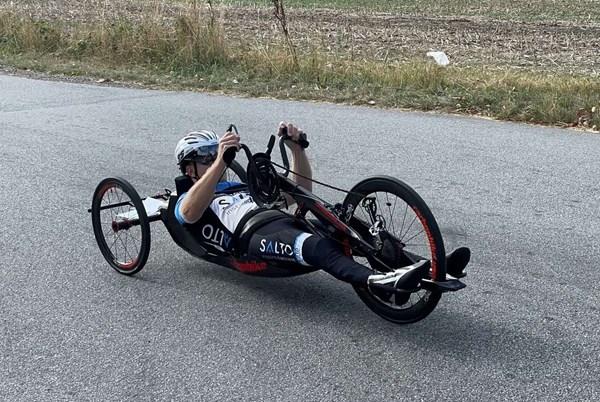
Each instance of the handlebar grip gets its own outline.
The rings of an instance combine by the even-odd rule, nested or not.
[[[233,147],[226,150],[225,151],[223,157],[224,162],[228,165],[230,165],[233,160],[236,158],[237,149]],[[227,130],[227,132],[235,132],[239,139],[239,134],[237,128],[234,124],[230,124]]]
[[[223,158],[224,162],[228,165],[230,165],[233,160],[234,160],[236,156],[237,150],[235,147],[231,147],[227,149],[226,149],[224,153]]]
[[[307,135],[303,131],[300,135],[298,140],[296,141],[291,140],[291,137],[289,136],[287,131],[287,127],[283,126],[281,130],[282,135],[284,139],[285,140],[289,140],[288,139],[296,143],[301,146],[301,148],[305,149],[309,147],[310,142],[307,139]]]
[[[297,142],[300,146],[304,149],[308,148],[309,144],[310,144],[308,140],[307,141],[307,136],[305,132],[301,133],[299,138]]]

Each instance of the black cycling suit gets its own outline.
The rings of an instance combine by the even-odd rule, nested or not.
[[[248,255],[256,257],[268,262],[276,262],[280,261],[316,267],[325,271],[343,281],[350,283],[365,284],[369,276],[375,272],[354,261],[350,256],[346,254],[342,245],[331,239],[310,234],[298,227],[291,218],[285,218],[268,223],[252,233],[246,251]]]
[[[330,239],[311,234],[296,225],[292,218],[283,217],[259,227],[255,232],[244,235],[250,236],[242,253],[273,263],[297,264],[314,267],[325,271],[337,278],[348,283],[365,284],[369,276],[375,272],[369,268],[356,262],[346,253],[342,245]],[[217,186],[213,200],[200,219],[196,223],[186,224],[180,211],[180,204],[187,193],[182,194],[176,206],[175,215],[181,224],[185,224],[203,243],[210,252],[222,255],[230,254],[239,239],[232,239],[236,228],[247,213],[253,213],[258,207],[251,198],[246,186],[235,182],[222,182]]]

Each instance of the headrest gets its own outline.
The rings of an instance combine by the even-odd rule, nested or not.
[[[193,181],[189,176],[185,175],[182,175],[175,178],[176,191],[178,196],[180,196],[184,193],[190,190],[190,188],[194,185]]]

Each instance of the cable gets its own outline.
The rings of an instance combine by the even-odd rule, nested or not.
[[[295,175],[301,177],[310,181],[318,184],[347,194],[351,194],[360,196],[364,196],[364,194],[355,193],[350,191],[339,188],[319,181],[305,176],[284,167],[272,161],[270,161],[272,165],[273,165],[286,170]]]

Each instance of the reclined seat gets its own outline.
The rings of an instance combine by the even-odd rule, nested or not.
[[[174,241],[181,247],[196,257],[203,258],[208,252],[199,240],[183,225],[181,225],[175,216],[175,207],[180,195],[188,191],[192,187],[193,183],[192,179],[186,175],[182,175],[175,178],[176,190],[176,194],[171,195],[169,201],[167,210],[162,210],[160,214],[166,214],[163,219],[170,234]],[[234,233],[234,247],[233,254],[238,256],[247,248],[250,236],[253,232],[266,224],[290,216],[282,210],[260,208],[248,214],[240,223]]]
[[[186,192],[192,187],[193,183],[192,179],[189,176],[183,175],[175,178],[176,189],[176,193],[170,196],[167,210],[161,210],[162,218],[168,231],[175,242],[177,244],[189,253],[196,257],[201,258],[207,254],[207,250],[203,247],[202,243],[195,238],[184,226],[179,223],[175,216],[175,206],[180,195]]]

